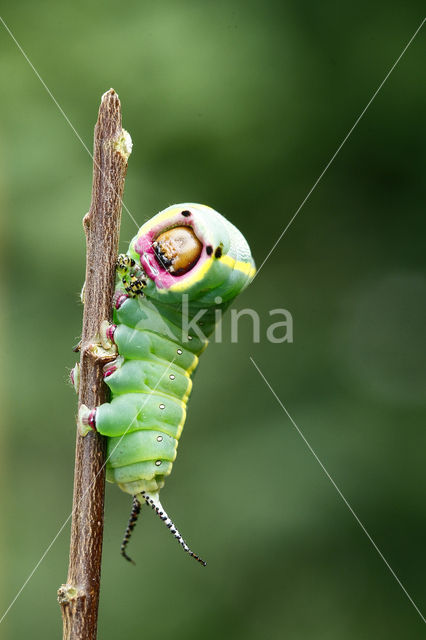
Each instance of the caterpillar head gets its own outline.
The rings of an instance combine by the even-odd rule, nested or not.
[[[128,254],[141,266],[148,277],[147,287],[143,290],[147,297],[160,301],[168,302],[177,301],[186,293],[190,300],[210,305],[219,294],[224,303],[228,303],[249,284],[255,273],[255,268],[248,244],[239,230],[214,209],[204,205],[189,203],[170,206],[144,224],[131,242]]]

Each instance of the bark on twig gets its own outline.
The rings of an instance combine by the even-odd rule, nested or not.
[[[97,342],[100,323],[106,319],[111,321],[112,304],[121,215],[122,198],[127,167],[127,159],[130,152],[130,139],[121,126],[121,106],[117,94],[112,89],[103,95],[95,128],[93,180],[91,208],[83,220],[87,246],[86,274],[80,368],[79,407],[83,403],[92,409],[108,400],[108,391],[102,376],[102,360],[93,356],[90,346]],[[67,583],[58,590],[58,599],[61,607],[64,627],[63,640],[96,640],[103,530],[105,473],[105,443],[103,437],[93,431],[83,438],[77,431],[70,555]]]

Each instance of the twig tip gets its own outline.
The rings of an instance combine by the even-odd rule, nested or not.
[[[108,98],[113,96],[116,95],[118,99],[118,95],[116,92],[113,88],[110,88],[109,90],[105,92],[102,96],[101,101],[103,101]]]

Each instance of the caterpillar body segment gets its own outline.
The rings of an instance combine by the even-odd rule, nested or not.
[[[128,253],[119,256],[113,305],[113,324],[101,326],[101,340],[104,348],[115,347],[119,355],[104,367],[104,379],[111,391],[111,401],[93,409],[81,405],[78,422],[81,436],[94,429],[107,438],[107,480],[118,484],[121,489],[133,496],[132,512],[122,545],[122,555],[129,560],[125,550],[142,504],[148,503],[166,524],[187,552],[200,562],[206,564],[191,551],[164,510],[159,500],[159,493],[172,469],[185,420],[187,403],[192,389],[192,378],[218,318],[218,311],[224,311],[255,275],[255,267],[248,245],[241,233],[219,213],[207,206],[185,203],[167,208],[143,225],[131,242]]]

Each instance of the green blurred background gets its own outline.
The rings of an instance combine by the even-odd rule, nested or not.
[[[425,405],[425,350],[426,290],[424,242],[425,124],[426,89],[424,81],[425,32],[420,33],[259,275],[235,306],[256,308],[262,319],[262,341],[253,345],[249,321],[242,321],[239,344],[231,344],[228,320],[224,343],[210,346],[200,364],[177,462],[162,495],[164,504],[195,550],[209,561],[205,570],[182,553],[150,511],[143,514],[130,547],[137,567],[124,563],[118,551],[130,508],[129,497],[107,485],[99,638],[283,638],[316,640],[425,637],[421,619],[250,362],[251,354],[421,610],[426,610]],[[259,265],[423,18],[421,2],[324,2],[198,1],[57,3],[48,1],[9,3],[1,14],[89,148],[101,93],[114,86],[123,102],[123,123],[134,141],[124,200],[139,224],[167,205],[188,200],[209,203],[230,218],[246,235]],[[0,607],[5,610],[71,510],[76,398],[67,381],[81,327],[79,292],[84,278],[85,244],[81,221],[90,204],[92,166],[89,157],[4,28],[0,26],[0,68],[2,88],[0,131],[1,243],[4,279],[1,325],[3,366],[1,458]],[[62,626],[55,593],[67,574],[69,531],[66,527],[2,623],[0,636],[7,639],[60,637]],[[294,319],[294,344],[272,345],[265,339],[269,308],[288,308]],[[124,250],[136,227],[124,211],[120,244]]]

